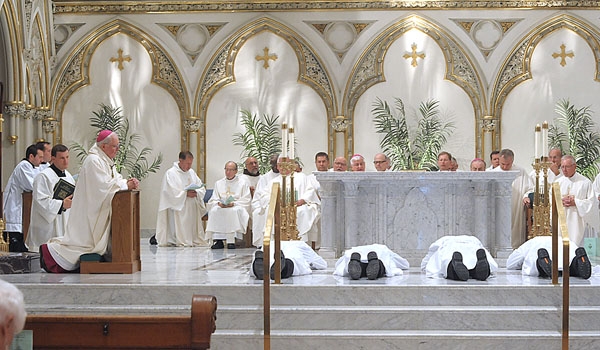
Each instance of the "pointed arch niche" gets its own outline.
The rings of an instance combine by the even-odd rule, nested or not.
[[[561,15],[549,19],[537,26],[517,43],[500,68],[493,86],[490,112],[500,123],[499,134],[502,140],[502,147],[514,149],[515,153],[515,162],[524,167],[529,167],[533,160],[534,136],[534,126],[548,120],[551,124],[556,115],[554,111],[556,102],[561,99],[569,99],[576,107],[590,106],[595,113],[600,112],[600,105],[597,97],[600,93],[600,74],[599,70],[600,58],[600,34],[592,26],[581,19],[570,15]],[[564,59],[563,65],[560,58],[561,45],[564,45],[564,51],[574,55]]]
[[[457,157],[463,168],[468,165],[466,163],[481,152],[481,137],[473,126],[485,115],[486,95],[479,73],[474,61],[454,38],[439,26],[422,17],[414,15],[395,22],[379,34],[363,52],[353,69],[347,83],[342,105],[343,113],[351,126],[347,130],[347,157],[356,152],[361,153],[368,159],[375,153],[380,151],[379,144],[380,135],[376,134],[372,121],[371,106],[378,97],[393,105],[395,97],[401,98],[405,104],[407,118],[414,116],[417,111],[419,103],[434,99],[440,101],[440,110],[443,116],[451,118],[458,127],[445,148]],[[424,58],[418,58],[412,63],[411,50],[414,43],[419,54],[425,54]],[[365,142],[357,142],[359,136]],[[463,134],[457,135],[461,129]]]
[[[312,171],[314,154],[319,151],[326,151],[332,156],[334,144],[331,122],[336,114],[336,102],[331,80],[321,60],[310,46],[293,30],[269,18],[261,18],[244,26],[231,36],[216,50],[200,80],[194,105],[200,126],[198,142],[198,151],[202,163],[198,164],[198,170],[209,184],[223,175],[222,165],[228,160],[239,161],[242,148],[231,144],[233,133],[244,131],[239,121],[241,108],[255,114],[280,115],[280,122],[287,122],[295,126],[298,151],[307,171]],[[263,56],[266,49],[270,55],[278,56],[275,60],[270,59],[267,63],[258,60],[257,56]],[[212,134],[205,135],[209,128]]]

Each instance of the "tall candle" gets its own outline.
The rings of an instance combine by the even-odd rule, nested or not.
[[[548,154],[548,122],[546,121],[544,121],[542,125],[542,156],[547,156]]]
[[[538,123],[535,127],[535,137],[534,154],[534,158],[536,159],[540,158],[540,154],[539,152],[540,148],[541,136],[541,127]]]
[[[295,147],[294,142],[295,144],[294,134],[294,130],[292,126],[290,126],[289,131],[289,153],[289,157],[292,159],[294,159],[295,155]]]
[[[282,125],[282,157],[287,157],[288,153],[287,153],[288,133],[287,125],[288,124],[284,123]]]

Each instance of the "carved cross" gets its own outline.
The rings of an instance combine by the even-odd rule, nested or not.
[[[411,66],[416,67],[417,65],[417,58],[419,58],[424,59],[426,55],[423,53],[422,52],[420,53],[417,52],[417,47],[416,43],[414,43],[411,45],[412,51],[412,53],[407,53],[403,55],[403,58],[407,59],[412,58]]]
[[[111,63],[118,62],[118,68],[119,70],[123,70],[124,68],[123,63],[124,61],[129,62],[132,60],[130,56],[127,56],[123,57],[123,51],[120,47],[118,50],[118,56],[117,58],[113,57],[109,58]]]
[[[564,67],[566,64],[566,57],[572,58],[574,57],[574,53],[571,51],[568,52],[568,54],[565,50],[566,48],[565,44],[560,45],[561,51],[560,53],[553,53],[552,56],[555,59],[559,57],[561,58],[560,65]]]
[[[269,65],[268,61],[270,60],[274,60],[274,62],[278,58],[276,54],[269,55],[269,50],[266,46],[263,50],[264,54],[264,56],[257,55],[255,58],[257,61],[264,61],[263,67],[266,69],[270,66]]]

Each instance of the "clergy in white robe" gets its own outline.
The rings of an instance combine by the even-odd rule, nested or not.
[[[36,145],[30,145],[26,151],[26,158],[19,162],[11,174],[4,191],[3,203],[5,224],[5,230],[8,235],[9,247],[10,251],[20,252],[27,251],[23,240],[22,223],[22,211],[23,207],[22,192],[32,192],[34,178],[39,172],[39,165],[43,158],[43,151],[36,147]]]
[[[27,237],[26,243],[30,251],[38,251],[40,245],[48,242],[51,238],[63,236],[66,229],[72,202],[72,194],[63,199],[58,199],[54,198],[54,193],[55,187],[61,178],[75,186],[75,181],[67,169],[69,164],[69,151],[67,147],[61,144],[57,144],[52,148],[50,166],[38,174],[35,178],[33,184],[33,188],[31,214],[29,230]]]
[[[43,157],[42,161],[39,166],[39,170],[40,172],[44,170],[50,166],[51,164],[51,160],[52,156],[51,155],[52,147],[50,143],[46,141],[41,141],[36,143],[37,148],[42,150],[43,152]]]
[[[530,183],[530,178],[523,168],[513,164],[514,158],[514,153],[509,149],[503,149],[500,153],[500,165],[491,171],[517,171],[518,173],[512,184],[511,207],[511,215],[512,219],[511,224],[511,244],[514,250],[524,242],[526,237],[525,231],[525,204],[523,199],[526,194],[532,187]]]
[[[498,270],[498,265],[489,252],[482,244],[480,240],[473,236],[463,235],[457,236],[443,236],[431,244],[427,254],[423,259],[421,263],[421,270],[425,272],[427,277],[432,278],[447,278],[447,272],[448,266],[453,257],[454,252],[460,252],[463,258],[463,263],[469,271],[474,269],[478,260],[476,254],[477,250],[484,249],[489,266],[491,276]]]
[[[129,190],[138,188],[139,182],[136,178],[125,179],[117,171],[113,160],[119,150],[119,139],[117,134],[109,130],[103,130],[99,134],[94,145],[90,149],[80,170],[74,195],[68,224],[64,236],[51,239],[48,243],[40,246],[40,258],[42,266],[47,272],[65,272],[78,270],[80,255],[93,253],[101,255],[107,253],[110,237],[112,206],[112,200],[116,192],[120,190]]]
[[[592,182],[582,175],[576,172],[576,164],[575,159],[570,155],[562,157],[561,168],[564,176],[558,178],[556,181],[560,186],[563,206],[565,210],[569,238],[579,246],[583,245],[583,240],[585,228],[585,222],[584,217],[592,211],[597,205],[597,200],[592,187]]]
[[[248,223],[250,210],[251,197],[249,184],[244,177],[237,176],[237,163],[230,161],[225,164],[225,177],[217,181],[215,184],[212,195],[208,202],[208,221],[206,230],[209,237],[213,240],[214,244],[210,248],[217,249],[222,249],[224,246],[223,241],[226,241],[228,249],[235,249],[235,239],[243,239],[243,235],[246,231]]]
[[[518,248],[513,251],[509,256],[506,263],[507,270],[521,270],[523,276],[528,276],[537,277],[540,275],[536,264],[538,257],[538,250],[542,248],[546,249],[551,259],[553,259],[552,252],[552,236],[537,236],[525,242]],[[559,271],[562,271],[563,252],[562,245],[562,239],[560,236],[558,240],[559,247],[558,251],[559,255],[558,260]],[[578,247],[571,239],[569,247],[570,262],[576,256],[575,251]]]
[[[320,200],[315,190],[308,179],[306,175],[302,173],[294,172],[294,183],[297,211],[296,223],[299,237],[302,241],[309,242],[320,242],[318,235],[319,230],[315,225],[320,217]],[[261,194],[260,198],[256,198],[259,202],[260,207],[263,212],[268,212],[268,207],[273,183],[278,182],[282,191],[282,177],[279,173]],[[264,234],[264,225],[259,236],[255,232],[252,239],[262,247],[262,238]],[[281,157],[278,161],[278,168],[281,164]],[[286,186],[290,186],[289,176]]]
[[[260,177],[259,167],[257,159],[254,157],[247,157],[244,163],[245,167],[243,171],[243,177],[245,177],[248,182],[250,186],[251,195],[255,194],[254,193]]]
[[[294,268],[291,276],[298,276],[312,274],[312,270],[325,270],[327,267],[327,262],[303,241],[291,240],[293,241],[281,241],[281,249],[286,259],[292,260]],[[272,242],[270,252],[270,266],[274,265],[274,244]],[[256,277],[252,267],[248,270],[251,276]],[[251,262],[253,267],[256,255]]]
[[[271,170],[265,174],[261,175],[254,192],[251,203],[252,217],[252,231],[253,235],[252,240],[252,244],[257,247],[261,247],[265,229],[267,212],[266,211],[266,207],[262,206],[261,198],[265,195],[266,191],[270,191],[271,181],[279,175],[279,171],[277,168],[277,164],[278,154],[274,154],[270,160],[271,166]]]
[[[181,151],[178,162],[174,162],[172,167],[166,171],[162,181],[158,210],[156,228],[156,239],[159,246],[208,246],[202,222],[202,218],[206,212],[204,197],[206,190],[205,186],[192,168],[194,158],[192,153],[188,151]]]
[[[554,148],[549,151],[548,161],[550,162],[550,166],[547,172],[548,186],[549,192],[551,196],[551,190],[552,184],[559,178],[563,176],[561,165],[562,153],[560,149]],[[524,200],[526,204],[530,204],[529,195],[534,192],[536,181],[536,177],[539,176],[539,189],[540,193],[543,193],[544,183],[545,180],[543,171],[540,171],[538,176],[535,170],[532,170],[529,175],[530,177],[530,188],[525,195]]]
[[[352,253],[359,253],[361,258],[361,263],[368,263],[368,253],[373,252],[377,253],[377,257],[383,264],[385,268],[385,276],[390,277],[403,275],[403,270],[409,269],[409,262],[396,253],[389,249],[387,246],[379,244],[374,244],[368,245],[354,247],[345,251],[343,255],[336,262],[335,269],[333,274],[339,276],[349,276],[348,266]]]

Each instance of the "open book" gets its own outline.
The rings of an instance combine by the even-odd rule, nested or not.
[[[205,185],[205,184],[198,185],[193,183],[192,183],[183,190],[187,191],[200,189],[206,186]]]
[[[75,187],[76,186],[67,181],[61,178],[54,187],[53,198],[54,199],[63,200],[67,197],[73,194]]]
[[[228,205],[234,202],[235,202],[235,198],[231,195],[226,198],[220,201],[223,205]]]

